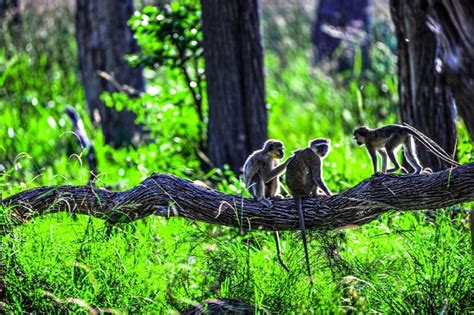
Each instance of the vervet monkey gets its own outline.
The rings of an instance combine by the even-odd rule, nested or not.
[[[378,172],[377,161],[377,152],[382,156],[382,173],[395,172],[401,168],[403,172],[408,173],[408,171],[398,163],[395,154],[396,149],[403,145],[404,148],[404,155],[409,165],[414,168],[414,173],[418,174],[424,171],[432,172],[430,169],[423,169],[416,152],[414,139],[418,140],[425,148],[443,161],[451,165],[456,166],[460,164],[451,158],[449,154],[445,152],[442,148],[431,139],[413,127],[407,124],[401,125],[394,124],[374,129],[364,126],[357,128],[354,132],[354,137],[358,145],[365,145],[372,161],[374,172],[376,175]],[[394,167],[387,170],[387,154]]]
[[[280,193],[280,184],[279,177],[285,170],[289,161],[288,159],[285,163],[279,164],[279,159],[283,158],[284,154],[284,147],[282,142],[270,139],[265,142],[262,149],[254,151],[246,160],[243,167],[243,179],[247,188],[254,198],[259,201],[265,206],[271,209],[272,203],[268,198],[274,197]]]
[[[279,165],[279,159],[283,158],[284,154],[284,147],[282,142],[270,139],[265,142],[262,149],[254,151],[247,159],[243,167],[243,178],[247,188],[253,197],[262,203],[266,208],[273,208],[272,202],[268,198],[279,196],[280,192],[280,182],[279,177],[285,170],[290,159]],[[284,263],[281,256],[281,249],[278,231],[273,231],[277,249],[277,254],[279,262],[286,271],[290,271]]]
[[[307,148],[294,152],[294,156],[287,167],[286,178],[288,187],[294,198],[299,217],[307,267],[311,284],[313,282],[311,272],[308,252],[304,218],[304,213],[302,207],[302,197],[307,196],[316,196],[321,189],[325,195],[330,196],[331,194],[323,179],[323,175],[322,160],[326,157],[330,150],[330,140],[323,138],[318,138],[310,141]]]

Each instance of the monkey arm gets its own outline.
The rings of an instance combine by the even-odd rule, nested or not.
[[[322,171],[323,173],[322,166],[321,162],[318,157],[315,162],[311,167],[311,171],[313,182],[328,196],[332,195],[322,178]]]
[[[257,174],[261,173],[262,167],[263,169],[263,162],[259,159],[258,158],[250,165],[248,170],[244,169],[244,174],[243,178],[245,183],[247,187],[253,183],[254,182],[254,178]],[[247,174],[245,173],[248,172]]]
[[[374,174],[378,172],[377,157],[376,153],[375,148],[374,148],[370,145],[366,145],[367,150],[371,159],[373,166]]]
[[[264,178],[264,182],[267,183],[268,183],[277,177],[281,175],[285,171],[288,164],[293,158],[294,157],[290,157],[283,163],[272,169],[272,170],[268,176]]]
[[[320,178],[319,176],[316,181],[316,182],[318,186],[327,196],[331,196],[332,194],[328,188],[327,187],[324,181],[321,176]],[[322,176],[322,174],[320,175]]]

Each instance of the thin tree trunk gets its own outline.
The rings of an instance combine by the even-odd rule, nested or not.
[[[435,36],[426,25],[426,0],[405,1],[401,0],[391,0],[391,11],[398,42],[398,57],[400,110],[401,120],[412,125],[427,135],[444,148],[447,152],[453,153],[456,142],[456,132],[455,123],[456,115],[453,96],[450,89],[445,83],[445,78],[439,71],[441,65],[436,62],[441,52]],[[440,170],[449,166],[425,150],[418,150],[422,164],[435,170]]]
[[[447,81],[453,92],[460,115],[463,119],[470,134],[472,140],[474,140],[474,1],[456,0],[443,0],[439,1],[429,0],[431,6],[429,12],[430,16],[429,20],[431,28],[437,36],[442,47],[442,53],[440,56],[446,76]]]
[[[208,140],[208,154],[212,162],[219,167],[228,163],[233,171],[238,172],[249,154],[254,150],[260,147],[267,138],[267,110],[265,104],[265,98],[263,66],[263,51],[259,20],[259,8],[257,0],[202,0],[202,11],[203,41],[209,107]]]
[[[115,147],[130,145],[142,134],[142,128],[134,123],[136,115],[130,111],[124,110],[119,112],[112,108],[108,108],[100,98],[101,93],[105,91],[114,92],[115,90],[111,83],[97,75],[97,71],[104,71],[113,75],[117,81],[140,91],[144,91],[144,80],[141,68],[132,69],[124,58],[126,54],[137,52],[139,48],[127,23],[134,10],[133,5],[133,0],[102,0],[98,1],[92,0],[77,0],[76,27],[76,36],[78,47],[81,75],[90,112],[95,125],[101,125],[104,136],[105,142]]]
[[[12,19],[12,23],[15,24],[19,24],[21,20],[20,9],[20,0],[0,0],[0,19],[3,19],[7,13],[9,13],[13,15]]]

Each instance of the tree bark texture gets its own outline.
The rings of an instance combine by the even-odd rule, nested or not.
[[[446,77],[440,72],[441,64],[437,61],[441,53],[441,48],[436,39],[435,35],[431,32],[426,23],[428,4],[426,0],[415,0],[411,1],[397,0],[391,0],[391,8],[392,18],[395,26],[398,45],[398,57],[400,112],[401,120],[417,128],[435,141],[449,153],[453,153],[456,142],[456,129],[455,125],[456,113],[454,101],[450,88],[446,83]],[[434,170],[441,170],[449,166],[426,150],[418,150],[419,155],[422,165],[429,167]]]
[[[74,186],[42,187],[22,192],[5,199],[2,205],[10,210],[13,225],[19,225],[37,216],[63,211],[90,215],[106,220],[111,223],[130,222],[151,215],[184,217],[193,220],[248,229],[279,230],[299,230],[299,219],[293,199],[273,199],[273,209],[265,208],[260,202],[240,196],[230,195],[196,185],[190,182],[171,175],[154,174],[135,187],[123,192],[114,192],[89,186]],[[352,225],[361,225],[376,219],[385,212],[392,210],[436,209],[474,200],[474,162],[451,169],[429,174],[389,174],[374,176],[363,181],[351,189],[332,196],[320,196],[303,198],[303,207],[305,214],[305,223],[307,228],[332,229]]]
[[[346,33],[347,28],[353,28],[366,33],[366,40],[357,44],[361,44],[362,60],[364,66],[368,65],[369,61],[369,54],[368,27],[369,23],[368,4],[368,0],[321,0],[315,12],[315,20],[313,25],[311,39],[312,39],[314,55],[314,62],[318,63],[326,59],[331,57],[334,52],[341,43],[341,39],[331,35],[323,29],[325,25],[335,27]],[[345,70],[353,68],[354,51],[353,47],[355,43],[351,43],[352,50],[349,54],[345,53],[339,60],[339,70]]]
[[[76,25],[76,34],[81,74],[87,101],[94,125],[101,125],[104,136],[105,142],[115,147],[130,145],[142,132],[141,127],[135,124],[136,115],[130,111],[124,110],[119,112],[112,108],[108,108],[100,98],[101,93],[105,91],[112,92],[116,91],[111,83],[97,75],[97,71],[104,71],[113,75],[117,81],[142,91],[144,90],[144,80],[141,68],[132,69],[124,58],[126,54],[137,52],[139,48],[127,23],[134,11],[133,0],[77,0]]]
[[[438,38],[442,48],[441,58],[447,81],[453,92],[459,113],[466,125],[472,140],[474,140],[474,34],[474,1],[456,0],[429,0],[430,5],[429,18],[430,26]]]
[[[218,167],[228,163],[233,171],[238,172],[250,153],[261,146],[267,138],[267,111],[265,103],[265,92],[263,66],[263,51],[259,17],[259,8],[257,0],[202,0],[202,15],[203,43],[206,73],[209,108],[208,139],[208,154],[212,162]]]

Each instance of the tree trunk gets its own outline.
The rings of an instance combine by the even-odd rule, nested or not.
[[[453,92],[460,115],[463,119],[470,134],[472,140],[474,140],[474,2],[462,0],[447,0],[437,1],[429,0],[431,6],[429,12],[429,20],[431,28],[437,36],[441,44],[442,50],[441,58],[448,83]]]
[[[392,18],[395,26],[398,43],[398,55],[400,112],[401,120],[417,128],[435,141],[449,153],[453,153],[456,142],[456,133],[455,122],[456,116],[454,102],[451,90],[445,83],[445,77],[439,71],[442,66],[437,61],[441,51],[435,36],[426,25],[426,18],[427,0],[419,0],[407,1],[401,0],[391,0],[391,8]],[[449,166],[426,150],[417,150],[422,164],[438,171]]]
[[[369,32],[368,27],[369,22],[368,5],[368,0],[321,0],[315,12],[315,20],[312,31],[312,39],[315,64],[332,57],[332,55],[342,42],[348,47],[343,47],[343,54],[338,60],[338,71],[352,69],[355,55],[355,44],[360,44],[363,65],[367,66],[369,62],[369,45],[368,36]],[[356,34],[362,35],[365,32],[365,39],[361,41],[355,41],[355,38],[359,38]],[[355,37],[344,38],[350,34],[355,35]],[[329,31],[328,27],[333,28],[336,32]]]
[[[219,167],[228,163],[233,171],[238,172],[250,153],[261,146],[267,138],[267,110],[265,104],[265,94],[263,66],[263,51],[259,20],[259,9],[257,0],[202,0],[203,45],[206,71],[207,87],[209,105],[208,142],[208,154],[212,162]]]
[[[114,86],[108,81],[98,76],[97,71],[103,71],[113,74],[115,79],[122,84],[128,85],[138,90],[144,90],[144,81],[141,68],[132,69],[124,58],[125,54],[135,53],[139,48],[127,23],[134,10],[132,0],[99,0],[77,0],[76,27],[76,35],[81,73],[87,101],[94,125],[101,125],[105,142],[115,147],[124,146],[134,144],[142,132],[142,128],[134,123],[136,115],[129,111],[123,110],[119,112],[112,108],[108,108],[100,98],[101,93],[105,91],[114,92]]]
[[[20,24],[21,20],[20,9],[20,0],[0,0],[0,20],[4,18],[8,13],[12,14],[11,22],[14,26]]]

